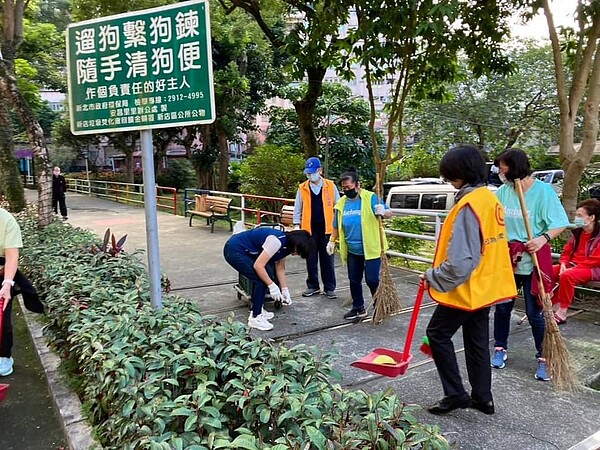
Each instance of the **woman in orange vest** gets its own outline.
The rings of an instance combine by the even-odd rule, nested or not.
[[[493,414],[495,410],[491,390],[491,369],[488,357],[489,325],[489,311],[492,304],[516,296],[516,290],[507,242],[503,208],[493,193],[486,188],[487,170],[484,158],[475,146],[464,145],[452,149],[443,156],[440,165],[440,174],[458,190],[455,206],[450,210],[439,237],[432,269],[427,270],[423,276],[430,295],[438,304],[427,327],[427,335],[432,353],[443,387],[444,397],[428,409],[431,414],[444,414],[458,408],[472,407],[486,414]],[[460,375],[452,338],[462,326],[467,370],[472,390],[470,395],[465,391]]]

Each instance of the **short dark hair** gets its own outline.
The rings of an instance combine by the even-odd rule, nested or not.
[[[505,177],[510,181],[514,181],[517,179],[522,179],[531,175],[532,171],[529,159],[526,153],[522,150],[514,148],[511,148],[504,151],[496,158],[495,163],[498,166],[500,162],[504,163],[510,169],[505,173]]]
[[[290,253],[294,253],[299,255],[302,259],[307,259],[310,254],[315,248],[315,244],[309,233],[305,230],[297,230],[293,231],[285,232],[287,241],[286,246]]]
[[[354,183],[358,183],[359,179],[357,171],[354,167],[350,167],[340,177],[339,181],[340,185],[345,181],[350,181]]]
[[[440,175],[450,181],[463,180],[465,184],[478,185],[486,182],[488,173],[485,160],[479,149],[473,145],[461,145],[451,149],[444,154],[440,162]]]

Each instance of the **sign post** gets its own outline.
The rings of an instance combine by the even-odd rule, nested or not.
[[[91,20],[70,25],[67,31],[68,94],[71,130],[74,135],[99,134],[141,130],[141,140],[149,271],[152,303],[157,309],[162,307],[160,292],[160,268],[152,135],[151,129],[186,126],[214,122],[215,113],[208,1],[193,0],[182,3]]]

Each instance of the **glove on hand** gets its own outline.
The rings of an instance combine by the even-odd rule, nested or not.
[[[331,256],[332,255],[335,253],[335,242],[330,240],[327,245],[326,248],[326,250],[327,254]]]
[[[291,305],[292,303],[291,296],[289,290],[290,289],[286,287],[281,290],[281,292],[283,297],[282,302],[283,305]]]
[[[383,204],[377,204],[375,207],[375,214],[383,217],[385,214],[385,208]]]
[[[270,295],[273,301],[283,301],[283,296],[281,291],[278,286],[274,283],[273,283],[268,286],[269,292]]]

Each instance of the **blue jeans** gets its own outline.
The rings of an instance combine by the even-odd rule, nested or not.
[[[532,274],[526,275],[514,274],[517,288],[522,288],[527,317],[530,324],[537,352],[535,357],[541,357],[542,353],[542,348],[545,330],[545,321],[543,315],[543,309],[538,303],[537,297],[531,295]],[[494,322],[494,331],[495,347],[501,347],[508,350],[508,339],[510,328],[511,313],[514,306],[515,300],[508,302],[495,305]]]
[[[380,278],[381,258],[366,260],[364,255],[359,255],[348,253],[347,261],[350,290],[353,301],[353,309],[357,310],[364,308],[364,301],[362,285],[363,271],[366,283],[369,288],[372,296],[374,295],[379,285]]]
[[[253,282],[254,287],[251,294],[252,310],[253,317],[256,317],[261,314],[264,303],[265,296],[268,289],[266,285],[258,276],[253,267],[255,262],[256,258],[249,254],[245,250],[227,242],[224,247],[223,253],[226,261],[241,274]]]
[[[320,266],[324,292],[335,291],[336,286],[336,282],[334,266],[334,255],[328,255],[326,249],[330,236],[322,233],[313,233],[312,238],[315,243],[315,250],[311,252],[306,261],[308,277],[306,282],[309,289],[319,289],[318,267]]]

